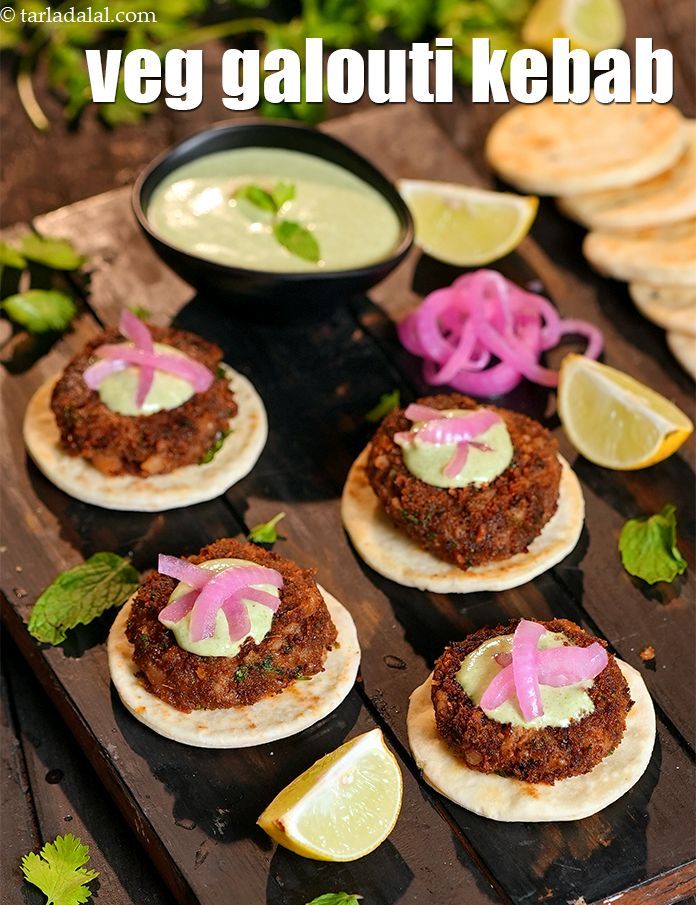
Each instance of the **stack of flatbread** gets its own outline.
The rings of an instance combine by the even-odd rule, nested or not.
[[[631,297],[643,315],[667,330],[667,342],[678,361],[696,380],[696,121],[686,120],[673,105],[644,104],[602,105],[593,100],[583,105],[559,105],[547,100],[539,104],[516,107],[501,117],[490,132],[485,150],[490,163],[505,180],[527,192],[556,195],[562,211],[591,230],[585,238],[583,251],[594,268],[607,275],[628,282]]]

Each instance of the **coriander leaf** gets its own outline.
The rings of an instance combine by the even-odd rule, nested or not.
[[[143,322],[148,322],[151,317],[151,312],[146,307],[136,304],[127,306],[129,311],[130,311]]]
[[[54,331],[61,332],[67,329],[77,312],[76,304],[71,297],[62,292],[54,290],[30,290],[10,296],[2,302],[2,306],[12,320],[24,327],[31,333],[44,333]]]
[[[21,253],[29,260],[43,264],[53,269],[70,271],[79,268],[86,258],[78,254],[71,242],[59,238],[43,237],[31,232],[23,237],[20,246]]]
[[[272,518],[268,522],[255,525],[250,531],[247,537],[248,540],[255,543],[274,544],[278,539],[278,534],[276,530],[276,525],[286,516],[285,512],[279,512]]]
[[[235,199],[242,200],[247,202],[260,210],[274,214],[277,212],[278,206],[271,193],[256,185],[250,184],[241,187],[235,191],[234,195]]]
[[[292,183],[281,181],[276,184],[272,190],[271,195],[276,207],[277,211],[286,203],[294,199],[296,194],[295,185]]]
[[[285,220],[275,222],[273,229],[274,235],[278,242],[294,255],[314,263],[318,262],[320,257],[320,251],[318,243],[313,234],[299,223]]]
[[[355,894],[350,894],[343,892],[329,893],[321,895],[305,905],[358,905],[358,901],[362,899],[362,896]]]
[[[46,905],[80,905],[91,898],[92,892],[86,885],[98,877],[98,872],[83,867],[90,859],[89,846],[82,844],[80,839],[71,834],[57,836],[53,843],[45,843],[39,855],[32,852],[23,857],[21,866],[25,879],[30,883],[38,887],[47,897]]]
[[[624,568],[631,574],[651,584],[661,581],[672,582],[677,575],[686,571],[687,564],[677,546],[675,505],[666,504],[660,513],[646,518],[636,518],[628,520],[622,529],[619,540],[619,549]]]
[[[0,242],[0,266],[7,266],[16,269],[23,270],[27,265],[27,261],[18,250],[4,242]]]
[[[400,405],[400,390],[397,388],[390,392],[381,395],[377,404],[365,414],[365,420],[372,423],[375,423],[380,421],[395,408]]]
[[[223,446],[225,440],[229,434],[231,430],[224,430],[217,433],[214,441],[210,448],[206,451],[199,461],[199,465],[202,465],[210,463]]]
[[[62,573],[41,594],[32,608],[28,624],[29,633],[39,641],[56,645],[66,639],[66,631],[80,624],[87,624],[111,607],[120,606],[137,588],[139,581],[138,573],[128,560],[110,552],[101,552],[93,555],[84,563]]]

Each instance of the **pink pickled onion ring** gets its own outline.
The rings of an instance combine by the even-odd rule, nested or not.
[[[509,392],[524,378],[548,387],[558,385],[558,372],[540,365],[541,354],[559,344],[569,333],[583,337],[587,340],[585,355],[596,360],[602,352],[602,333],[589,323],[573,319],[563,320],[552,304],[540,295],[521,288],[494,271],[484,269],[461,276],[450,286],[431,292],[421,304],[397,325],[397,332],[403,346],[411,353],[423,359],[423,379],[430,385],[447,384],[462,392],[491,397]]]
[[[451,458],[443,470],[445,476],[453,479],[457,477],[466,464],[469,451],[467,442],[459,442]]]
[[[174,578],[189,585],[193,588],[201,589],[210,579],[214,573],[190,562],[173,556],[159,555],[158,560],[158,567],[157,571],[161,574]]]
[[[149,353],[139,349],[129,347],[124,344],[105,344],[95,349],[95,354],[101,358],[122,360],[140,366],[153,367],[159,370],[179,376],[191,383],[197,392],[203,392],[209,388],[214,378],[212,373],[206,366],[195,360],[179,356],[156,353]]]
[[[123,309],[119,323],[119,329],[123,336],[132,341],[138,349],[151,353],[155,350],[151,334],[146,325],[137,316],[127,309]],[[155,369],[151,367],[144,366],[139,369],[138,384],[135,401],[138,408],[142,407],[152,385]]]
[[[480,450],[489,452],[493,449],[486,444],[475,442],[473,438],[484,433],[494,425],[501,422],[501,417],[486,409],[459,416],[451,416],[443,415],[442,411],[418,404],[410,404],[404,414],[410,420],[424,422],[424,426],[415,431],[401,431],[394,434],[394,441],[402,447],[410,444],[418,437],[422,442],[434,445],[442,445],[457,444],[454,452],[443,470],[445,476],[452,479],[457,477],[467,462],[470,444]]]
[[[158,616],[159,621],[166,625],[171,625],[175,624],[185,617],[192,610],[197,595],[196,590],[193,589],[171,603],[161,610]]]
[[[556,687],[561,687],[596,678],[608,664],[608,655],[605,648],[596,641],[584,648],[565,645],[538,651],[538,684]],[[495,655],[496,662],[503,667],[490,683],[480,700],[480,707],[487,711],[494,710],[516,694],[516,688],[513,667],[515,653],[503,653]]]
[[[281,589],[283,585],[282,576],[274,570],[259,566],[251,565],[226,570],[213,575],[200,592],[191,611],[190,636],[192,641],[196,642],[214,636],[217,611],[234,592],[256,584],[270,584]]]
[[[431,407],[415,403],[412,403],[406,408],[404,413],[406,418],[414,422],[421,421],[428,421],[434,419],[443,417],[442,411]]]
[[[282,575],[276,570],[250,563],[216,572],[176,557],[160,555],[158,562],[158,571],[189,586],[193,589],[166,606],[159,614],[159,621],[171,626],[191,612],[190,635],[192,641],[202,641],[214,635],[218,609],[222,608],[228,622],[231,640],[238,640],[245,635],[239,632],[248,632],[249,617],[243,601],[255,602],[269,608],[275,613],[280,605],[279,597],[253,585],[266,584],[281,590],[284,585]]]
[[[545,631],[544,627],[538,623],[522,619],[518,624],[513,637],[512,656],[512,667],[515,689],[522,715],[526,722],[544,714],[541,698],[538,674],[538,653],[537,648],[538,640]]]
[[[83,374],[83,378],[87,386],[91,389],[96,390],[103,380],[112,374],[125,370],[128,366],[125,361],[113,360],[102,360],[88,367]]]

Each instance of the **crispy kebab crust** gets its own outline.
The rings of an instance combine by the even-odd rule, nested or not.
[[[95,337],[70,362],[54,388],[51,403],[65,451],[71,455],[82,457],[107,475],[133,474],[143,477],[170,472],[182,466],[199,463],[204,455],[229,428],[229,419],[237,413],[237,407],[226,378],[216,373],[222,357],[221,348],[189,332],[152,326],[150,330],[155,341],[169,345],[207,366],[216,376],[210,388],[202,393],[197,393],[178,408],[145,416],[125,416],[112,411],[102,403],[98,393],[85,385],[83,373],[93,359],[95,349],[102,344],[124,341],[116,329],[109,329]]]
[[[470,768],[486,773],[494,772],[528,782],[553,784],[557,780],[589,772],[620,743],[625,729],[626,716],[633,704],[627,684],[612,654],[606,667],[596,678],[588,693],[596,708],[592,713],[564,728],[556,727],[532,729],[500,723],[487,717],[483,710],[474,704],[455,678],[465,657],[490,638],[513,633],[519,619],[505,625],[484,628],[467,637],[463,642],[451,644],[437,661],[433,675],[432,698],[438,731],[449,746]],[[585,647],[596,641],[606,646],[605,642],[586,633],[572,622],[562,618],[540,623],[549,631],[562,633],[577,646]]]
[[[401,449],[394,441],[395,432],[409,430],[411,426],[402,409],[396,409],[384,418],[372,441],[368,458],[367,473],[370,484],[391,521],[423,548],[441,559],[452,562],[462,569],[508,558],[526,550],[556,511],[561,473],[556,440],[540,424],[524,415],[491,406],[486,406],[504,419],[513,444],[513,458],[509,467],[490,483],[459,488],[441,488],[430,485],[411,474],[405,465]],[[417,402],[437,409],[474,409],[479,405],[468,397],[458,394],[424,397]]]
[[[166,605],[177,581],[158,573],[152,573],[139,589],[134,598],[126,629],[127,638],[134,647],[133,659],[140,671],[140,679],[148,690],[179,710],[213,709],[249,705],[281,691],[300,677],[308,678],[322,671],[327,652],[336,642],[337,632],[314,578],[314,573],[255,545],[231,539],[220,539],[202,549],[198,555],[188,558],[194,563],[220,558],[240,558],[277,570],[284,580],[279,609],[275,613],[269,633],[258,645],[248,636],[236,657],[203,657],[184,650],[178,646],[172,632],[158,620],[158,614]]]

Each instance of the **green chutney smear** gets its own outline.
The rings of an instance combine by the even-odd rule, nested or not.
[[[156,369],[151,387],[144,401],[142,408],[138,408],[135,401],[140,369],[133,367],[128,367],[123,370],[107,376],[100,384],[97,391],[103,404],[112,411],[128,416],[150,415],[163,410],[171,410],[185,403],[194,395],[195,391],[191,383],[183,378]],[[154,352],[186,358],[185,354],[176,348],[160,343],[154,343]],[[133,343],[126,343],[128,347],[134,348]]]
[[[476,438],[476,442],[487,445],[491,450],[482,450],[469,445],[467,460],[464,466],[456,476],[451,478],[444,475],[444,469],[456,451],[456,444],[444,444],[438,445],[421,441],[417,436],[418,432],[427,422],[415,422],[411,429],[416,435],[414,441],[403,448],[403,459],[407,468],[413,475],[431,486],[446,488],[464,487],[470,484],[480,484],[492,481],[506,469],[512,460],[513,448],[509,433],[502,419]],[[472,414],[472,410],[449,409],[439,413],[443,416],[464,416]]]
[[[226,265],[273,272],[335,271],[365,266],[387,258],[396,247],[401,232],[398,218],[388,202],[371,186],[341,167],[309,154],[281,149],[256,147],[235,149],[210,154],[190,162],[173,171],[156,187],[147,209],[148,220],[160,236],[173,245],[203,258]],[[297,223],[312,234],[319,246],[320,256],[317,263],[298,256],[279,243],[273,233],[273,216],[260,211],[253,212],[247,203],[234,197],[239,189],[253,184],[271,193],[279,181],[292,184],[295,196],[283,203],[279,213],[283,220]]]
[[[215,632],[212,637],[195,642],[190,639],[190,612],[177,623],[165,623],[173,633],[180,648],[201,656],[232,657],[237,655],[241,649],[244,638],[234,641],[230,639],[228,623],[223,611],[219,609],[216,616]],[[258,645],[270,630],[274,614],[270,608],[254,601],[242,601],[248,612],[251,625],[249,634]],[[200,563],[200,567],[215,572],[221,572],[231,567],[254,565],[248,561],[234,558],[222,558],[210,560]],[[173,602],[193,589],[189,585],[180,581],[167,602]],[[252,587],[265,591],[279,598],[279,591],[273,585],[255,583]]]
[[[547,727],[567,727],[572,720],[582,719],[594,711],[594,704],[588,693],[594,681],[590,679],[569,686],[557,687],[540,685],[544,714],[527,723],[522,716],[517,699],[513,696],[494,710],[484,711],[489,718],[500,723],[536,729]],[[498,653],[512,653],[513,635],[504,635],[489,639],[464,659],[456,676],[458,682],[477,707],[485,690],[501,668],[494,658]],[[569,639],[561,633],[547,632],[539,638],[538,649],[557,647],[569,643]]]

